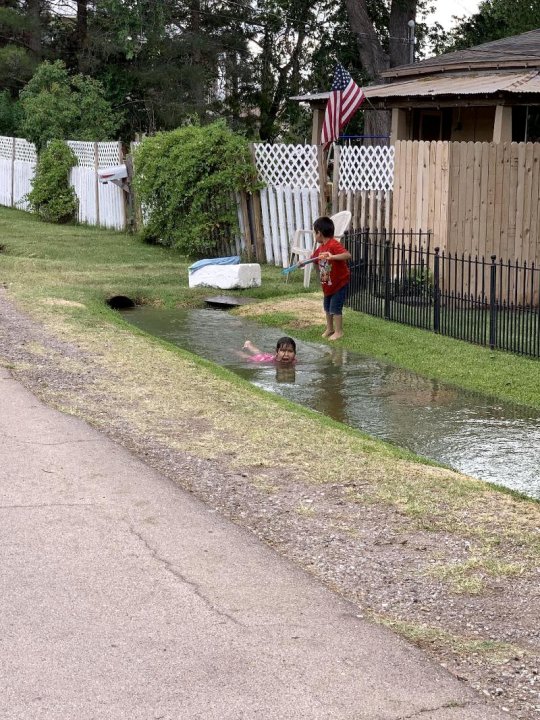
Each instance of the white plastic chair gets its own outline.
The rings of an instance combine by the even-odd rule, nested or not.
[[[351,212],[347,210],[341,211],[330,217],[334,223],[334,237],[339,240],[345,233],[348,229],[352,218]]]
[[[297,229],[294,235],[289,252],[289,265],[307,259],[312,255],[314,248],[314,234],[312,229]],[[334,237],[339,240],[345,233],[349,227],[352,217],[351,211],[341,211],[331,216],[331,218],[334,223]],[[304,287],[309,288],[313,264],[309,264],[304,267]],[[310,241],[306,243],[305,236],[311,236]]]

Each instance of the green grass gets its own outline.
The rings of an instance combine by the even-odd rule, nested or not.
[[[82,226],[60,226],[43,223],[27,213],[0,207],[0,281],[6,282],[21,300],[32,304],[44,298],[64,300],[81,303],[97,314],[108,313],[104,300],[116,294],[126,295],[138,302],[173,307],[187,307],[200,305],[209,292],[207,288],[188,289],[188,267],[192,261],[175,251],[147,244],[128,234]],[[338,343],[345,348],[415,371],[420,374],[503,400],[540,408],[540,361],[488,349],[352,311],[345,310],[345,338]],[[295,313],[280,310],[277,300],[305,293],[302,272],[292,273],[287,283],[279,268],[262,265],[262,287],[232,293],[270,300],[268,313],[257,319],[267,324],[281,327],[300,338],[321,342],[320,312],[313,321],[300,327]]]
[[[34,215],[0,207],[0,270],[2,282],[8,282],[18,296],[30,301],[41,297],[60,298],[99,307],[112,295],[126,295],[139,302],[161,305],[167,307],[200,305],[209,293],[208,288],[188,289],[188,267],[194,261],[173,250],[146,244],[136,237],[123,233],[84,226],[65,226],[42,223]],[[304,291],[299,275],[286,285],[278,267],[262,266],[263,283],[261,287],[250,289],[249,296],[263,299],[277,295],[292,295]],[[234,295],[243,291],[232,291]]]

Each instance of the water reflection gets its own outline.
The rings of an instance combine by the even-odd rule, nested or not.
[[[277,383],[281,383],[294,384],[296,379],[296,370],[294,366],[288,366],[276,365],[275,372],[275,378]]]
[[[230,369],[260,387],[318,411],[363,431],[454,467],[473,476],[498,483],[540,498],[540,416],[524,407],[504,404],[427,379],[388,364],[356,354],[339,347],[298,342],[297,364],[293,368],[249,362],[238,353],[247,337],[264,351],[273,352],[277,340],[283,333],[277,329],[264,328],[246,319],[213,310],[170,311],[142,308],[126,312],[126,319],[147,332],[165,339]]]

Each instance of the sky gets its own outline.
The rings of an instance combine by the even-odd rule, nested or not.
[[[434,14],[430,16],[428,20],[437,21],[447,30],[453,27],[455,23],[452,19],[453,15],[460,17],[472,15],[478,8],[480,0],[436,0],[437,9]]]

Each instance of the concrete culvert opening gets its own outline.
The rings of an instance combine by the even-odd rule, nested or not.
[[[136,307],[135,306],[135,302],[130,298],[126,296],[121,295],[117,295],[110,298],[106,301],[109,307],[115,310],[124,310]]]

